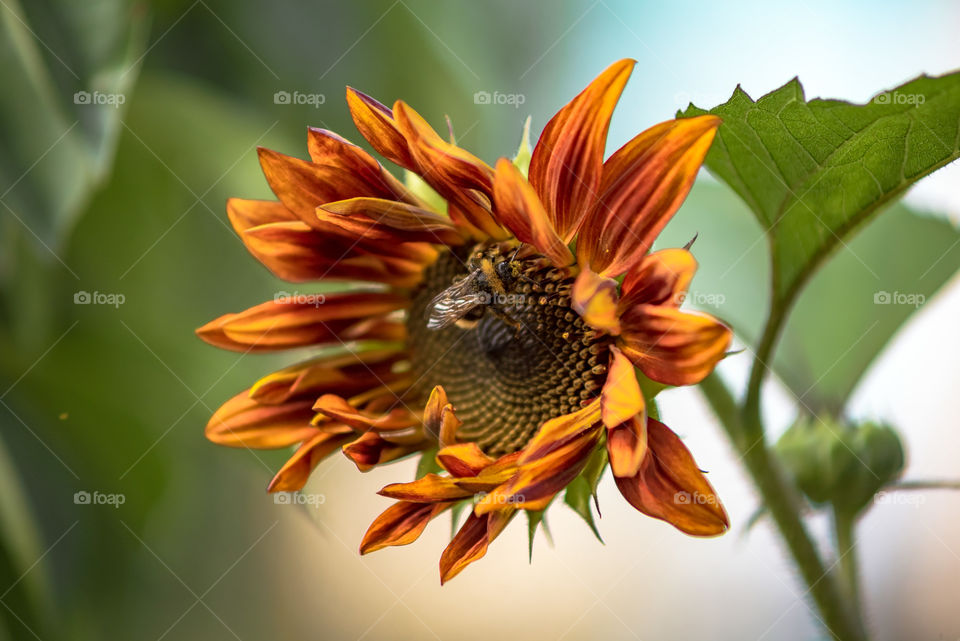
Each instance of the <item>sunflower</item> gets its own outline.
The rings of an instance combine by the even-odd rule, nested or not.
[[[205,435],[215,443],[239,448],[297,448],[269,484],[268,491],[298,491],[321,460],[339,448],[361,471],[421,452],[420,479],[386,486],[380,494],[396,501],[372,523],[361,544],[361,553],[414,541],[436,515],[469,507],[468,517],[441,556],[441,582],[484,555],[489,544],[521,510],[538,516],[568,484],[588,473],[594,483],[608,463],[622,496],[638,510],[696,537],[718,535],[729,527],[726,512],[682,441],[655,417],[640,381],[676,386],[699,383],[726,353],[732,334],[718,319],[678,309],[697,265],[688,247],[649,252],[654,239],[687,195],[720,122],[712,116],[667,121],[642,132],[603,161],[609,120],[635,62],[624,59],[610,66],[548,122],[532,152],[489,165],[439,134],[402,100],[390,108],[349,87],[346,100],[359,132],[382,157],[408,171],[402,183],[367,152],[328,130],[308,129],[309,162],[261,148],[259,162],[278,201],[229,200],[228,216],[249,251],[275,275],[289,281],[349,281],[352,287],[323,295],[279,297],[239,313],[225,315],[196,330],[201,338],[218,347],[243,352],[315,347],[319,356],[268,375],[224,404],[209,421]]]

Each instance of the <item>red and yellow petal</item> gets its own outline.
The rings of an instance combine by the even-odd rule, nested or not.
[[[455,478],[429,473],[419,479],[411,482],[390,484],[381,489],[378,493],[383,496],[399,500],[417,502],[433,502],[462,500],[473,495],[472,491],[463,489],[457,485]]]
[[[437,452],[437,459],[441,466],[454,477],[475,477],[493,465],[496,461],[482,451],[476,443],[471,442],[445,446]]]
[[[721,121],[717,116],[706,115],[694,118],[667,121],[642,132],[616,152],[604,163],[602,180],[599,187],[599,199],[584,221],[577,247],[578,261],[604,276],[615,277],[629,270],[643,258],[664,226],[680,206],[690,189]]]
[[[224,403],[213,415],[208,422],[205,432],[207,439],[219,445],[260,449],[272,449],[286,447],[305,440],[316,434],[317,430],[311,424],[313,399],[308,397],[278,404],[264,405],[250,397],[250,390],[245,390]]]
[[[348,86],[346,94],[348,106],[357,129],[378,153],[395,164],[415,172],[419,169],[410,150],[406,139],[398,128],[392,110],[374,99]]]
[[[349,428],[345,427],[333,432],[331,426],[325,426],[327,431],[319,432],[302,444],[276,474],[268,487],[268,492],[286,492],[297,491],[303,488],[313,470],[321,461],[343,445],[353,439],[355,435]]]
[[[590,326],[613,335],[620,334],[621,328],[618,313],[619,294],[617,284],[615,280],[601,276],[585,266],[576,277],[571,293],[571,306],[584,320]]]
[[[556,232],[564,242],[570,242],[580,226],[584,215],[595,203],[601,181],[605,143],[611,115],[635,63],[626,58],[611,65],[548,122],[533,150],[529,170],[529,180],[544,206]]]
[[[623,353],[650,379],[668,385],[678,386],[696,384],[703,380],[724,356],[732,338],[731,329],[709,315],[684,312],[670,307],[653,305],[637,305],[624,311],[621,317],[622,331],[618,344]]]
[[[423,423],[426,433],[437,439],[441,447],[455,443],[457,430],[463,423],[456,417],[454,408],[450,402],[443,387],[438,385],[433,388],[425,406]]]
[[[342,447],[343,453],[356,464],[357,468],[363,473],[378,465],[395,460],[424,449],[425,445],[423,441],[410,445],[393,443],[382,437],[380,433],[372,430],[364,433],[355,440]]]
[[[644,398],[637,380],[633,363],[614,345],[610,350],[610,357],[607,376],[601,391],[601,420],[608,429],[613,428],[644,412],[645,406]]]
[[[646,413],[639,413],[620,424],[608,429],[606,445],[612,473],[616,477],[632,477],[639,472],[648,447],[647,442]]]
[[[354,340],[400,340],[406,335],[402,322],[386,320],[383,316],[408,305],[410,301],[402,295],[382,292],[331,293],[315,300],[293,301],[279,299],[266,302],[239,313],[225,315],[195,330],[199,337],[215,346],[239,352],[278,350],[327,343],[341,343]]]
[[[402,430],[408,428],[421,425],[421,420],[410,411],[402,407],[392,409],[385,413],[377,413],[358,409],[339,396],[332,394],[326,394],[317,399],[313,406],[314,410],[333,420],[350,426],[359,431],[365,432],[369,430],[384,431]]]
[[[352,236],[370,241],[390,243],[423,242],[453,246],[463,244],[463,236],[449,218],[413,205],[392,200],[363,197],[325,203],[316,210],[317,217],[323,222],[337,227]]]
[[[592,431],[601,421],[601,399],[596,399],[585,407],[571,414],[563,415],[547,421],[541,426],[521,452],[517,463],[521,465],[540,458],[570,442],[586,432]]]
[[[503,530],[516,513],[516,509],[508,508],[480,516],[472,513],[448,545],[441,556],[440,563],[441,585],[457,575],[469,564],[480,559],[485,555],[489,545]]]
[[[360,545],[360,555],[366,554],[386,547],[406,545],[415,541],[422,533],[430,521],[453,504],[447,503],[418,503],[402,501],[391,506],[377,517],[367,530]]]
[[[690,453],[679,438],[666,426],[653,419],[647,419],[648,449],[640,471],[632,477],[615,477],[615,481],[623,496],[638,510],[649,516],[666,521],[685,533],[695,536],[716,536],[726,531],[729,526],[728,517],[713,488],[699,469]]]
[[[679,248],[670,248],[648,254],[626,274],[622,284],[622,296],[620,302],[620,309],[627,309],[639,304],[663,305],[673,307],[679,307],[683,301],[690,283],[695,275],[697,262],[690,251]]]
[[[558,267],[564,267],[574,262],[573,255],[554,229],[545,209],[535,191],[513,163],[504,157],[497,162],[494,186],[494,205],[498,219],[522,242],[530,244],[547,257]]]

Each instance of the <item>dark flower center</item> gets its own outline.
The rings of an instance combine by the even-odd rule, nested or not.
[[[410,400],[422,406],[435,384],[443,386],[463,425],[458,432],[458,440],[475,442],[489,455],[498,456],[521,449],[545,420],[576,411],[598,395],[605,379],[610,339],[587,327],[570,305],[570,291],[574,278],[568,271],[555,268],[540,254],[515,256],[516,242],[497,243],[486,243],[461,251],[444,251],[435,263],[426,269],[423,283],[413,292],[412,304],[407,322],[412,373],[417,381],[410,392]],[[496,265],[513,260],[520,266],[501,292],[492,291],[489,281],[480,276],[469,291],[489,293],[459,324],[435,330],[427,328],[435,297],[480,267],[481,255],[491,261],[485,265],[502,274],[511,271]]]

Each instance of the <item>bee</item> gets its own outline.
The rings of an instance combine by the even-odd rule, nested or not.
[[[431,312],[427,324],[427,329],[440,330],[454,324],[465,329],[474,327],[487,309],[499,318],[518,330],[522,325],[497,306],[497,301],[506,297],[519,280],[528,280],[521,273],[522,265],[514,260],[521,247],[508,259],[496,261],[480,252],[473,255],[468,263],[469,273],[438,294],[430,303]]]

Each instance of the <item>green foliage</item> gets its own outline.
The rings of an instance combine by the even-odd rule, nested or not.
[[[564,494],[564,502],[580,515],[589,526],[599,541],[603,542],[593,516],[591,504],[596,502],[596,488],[608,464],[607,452],[605,443],[600,443],[591,455],[581,473],[568,485]]]
[[[904,452],[898,436],[891,427],[874,423],[849,424],[834,420],[803,417],[787,430],[776,444],[776,451],[802,491],[815,504],[832,504],[838,513],[852,517],[867,507],[875,494],[900,474],[904,464]]]
[[[782,310],[789,305],[799,288],[821,260],[857,227],[918,180],[959,157],[958,128],[960,121],[960,72],[935,78],[923,76],[877,96],[864,106],[837,100],[805,100],[802,87],[797,78],[755,102],[738,87],[729,101],[709,111],[725,119],[705,162],[712,172],[730,185],[745,200],[770,237],[773,271],[773,310]],[[708,112],[691,105],[681,116],[688,117]]]

